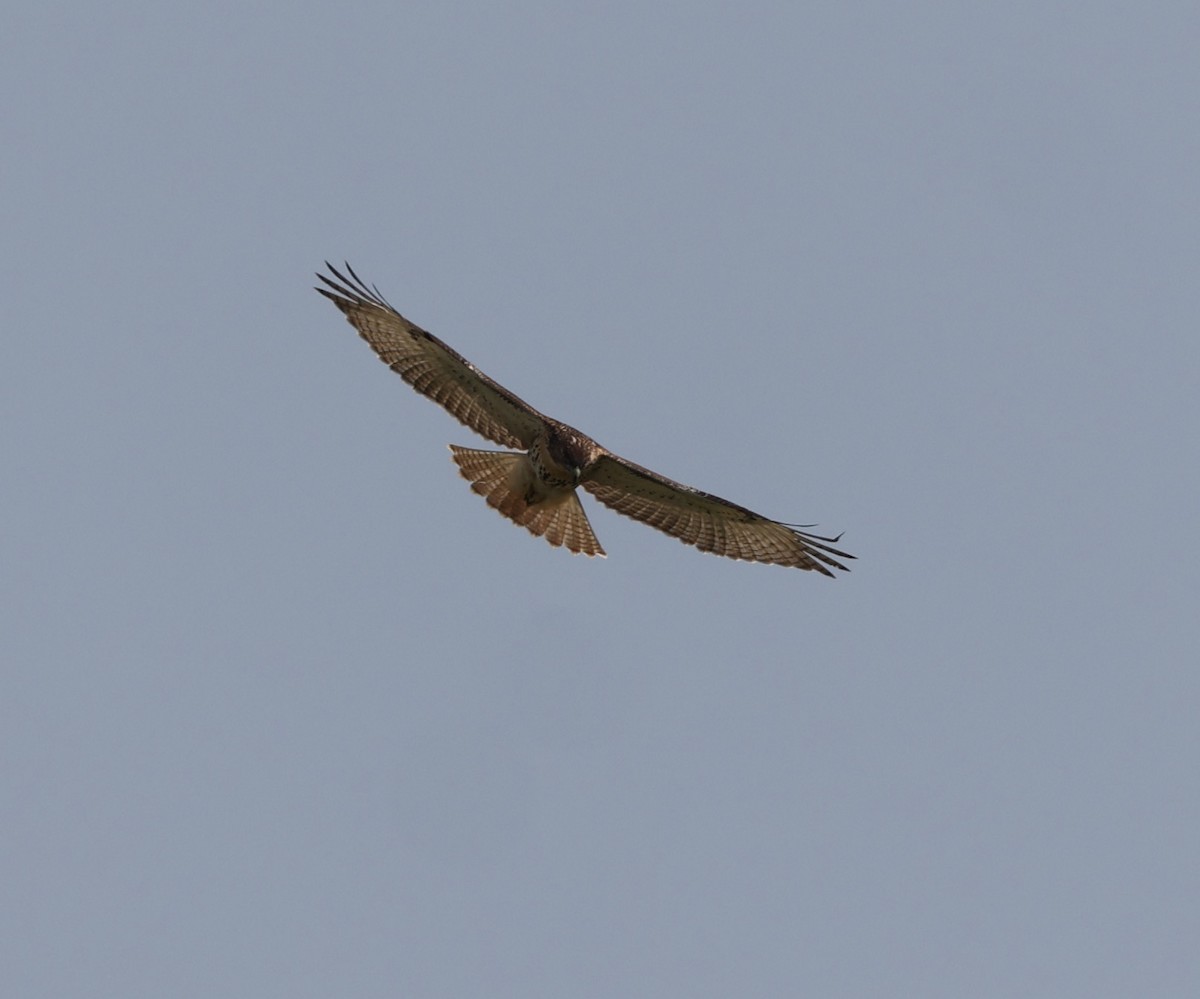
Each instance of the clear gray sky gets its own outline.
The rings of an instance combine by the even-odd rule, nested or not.
[[[427,4],[23,4],[6,13],[3,60],[0,619],[0,967],[12,997],[1194,996],[1200,993],[1200,530],[1200,346],[1200,13],[1190,4]],[[704,555],[584,499],[608,560],[572,559],[498,518],[457,476],[445,444],[481,442],[386,370],[311,284],[324,259],[348,260],[405,312],[525,398],[634,460],[770,515],[837,534],[860,560],[839,580]]]

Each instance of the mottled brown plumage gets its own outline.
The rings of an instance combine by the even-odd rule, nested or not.
[[[583,433],[541,413],[483,373],[439,339],[408,321],[346,264],[349,278],[328,264],[331,276],[317,275],[326,287],[315,289],[333,302],[385,363],[413,387],[442,406],[468,428],[513,452],[482,451],[450,445],[453,459],[474,490],[503,515],[553,545],[591,556],[605,554],[591,529],[576,490],[580,486],[613,509],[705,551],[722,556],[812,570],[832,576],[831,568],[848,569],[836,559],[855,557],[831,547],[839,539],[808,534],[795,526],[772,520],[736,504],[669,479],[610,452]]]

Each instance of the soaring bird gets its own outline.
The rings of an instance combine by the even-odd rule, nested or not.
[[[346,264],[347,277],[327,263],[330,275],[316,274],[324,286],[314,289],[334,303],[382,361],[420,393],[437,402],[469,429],[511,451],[481,450],[449,445],[454,462],[475,491],[502,515],[553,545],[590,556],[605,556],[576,493],[580,486],[617,512],[647,524],[701,550],[721,556],[816,571],[832,578],[831,569],[849,570],[837,558],[855,558],[831,546],[841,539],[806,533],[801,527],[767,518],[737,504],[670,479],[615,454],[571,426],[544,415],[471,364],[441,340],[406,319]]]

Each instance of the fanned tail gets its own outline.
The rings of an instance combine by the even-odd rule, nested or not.
[[[577,495],[572,490],[565,498],[548,501],[527,508],[525,518],[518,521],[532,533],[545,538],[551,545],[567,547],[572,553],[604,557],[605,553],[595,536]]]
[[[473,449],[449,445],[454,460],[462,476],[470,482],[472,490],[483,496],[490,505],[504,516],[555,546],[566,546],[572,553],[604,557],[605,553],[595,536],[580,501],[574,490],[531,502],[527,499],[533,492],[533,473],[527,454]]]

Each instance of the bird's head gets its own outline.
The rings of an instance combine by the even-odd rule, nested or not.
[[[588,463],[590,439],[569,427],[558,424],[548,436],[546,451],[549,458],[569,479],[572,486],[578,486],[582,479],[583,472]]]

